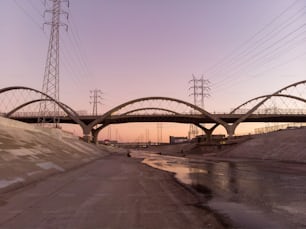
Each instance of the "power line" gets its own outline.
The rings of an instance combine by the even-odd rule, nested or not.
[[[63,46],[64,60],[65,62],[69,63],[68,65],[73,67],[69,67],[71,73],[72,72],[73,72],[73,76],[79,83],[79,85],[83,85],[79,82],[85,77],[83,76],[90,77],[92,74],[88,66],[85,56],[82,51],[80,41],[77,30],[77,28],[75,25],[73,18],[74,18],[72,13],[68,14],[70,15],[68,23],[69,27],[69,33],[67,33],[65,39],[61,38],[61,42],[65,45]],[[69,7],[68,12],[71,12],[71,9]]]
[[[25,8],[16,0],[14,0],[15,5],[29,18],[32,22],[33,23],[41,30],[43,30],[41,24],[38,22],[36,20],[32,15],[32,14],[27,11],[26,8]]]
[[[235,48],[219,61],[206,70],[208,72],[206,73],[210,73],[213,69],[215,69],[231,57],[242,48],[247,45],[251,42],[259,35],[264,32],[264,31],[281,17],[285,14],[291,9],[294,8],[292,7],[298,3],[298,0],[296,0],[285,9],[282,11],[276,16],[268,23],[266,24],[260,29],[256,32],[249,38],[237,47]]]
[[[36,13],[42,18],[43,18],[43,13],[42,15],[41,10],[36,6],[38,5],[33,4],[32,0],[28,0],[27,2],[28,2]]]
[[[225,73],[221,80],[213,84],[215,86],[219,84],[223,84],[230,80],[231,77],[228,76],[229,70],[228,68],[233,69],[239,69],[239,65],[241,65],[241,61],[238,60],[239,57],[241,59],[246,56],[250,57],[250,51],[254,51],[255,47],[253,41],[255,41],[255,45],[262,48],[265,52],[269,51],[262,46],[278,34],[283,31],[289,28],[289,26],[297,22],[299,18],[301,18],[305,13],[305,6],[294,11],[293,15],[290,14],[289,17],[285,18],[285,23],[272,30],[267,32],[267,29],[279,22],[282,17],[289,13],[290,10],[293,10],[294,6],[296,5],[298,1],[295,1],[279,14],[271,21],[268,23],[261,29],[257,32],[250,38],[237,48],[232,51],[231,53],[226,56],[219,62],[213,65],[209,70],[210,74],[210,78],[218,72],[222,71]],[[262,36],[257,40],[254,40],[259,36]],[[222,65],[221,68],[216,68],[220,65]],[[262,52],[260,49],[258,52]],[[292,33],[295,31],[291,31]],[[215,72],[215,74],[212,73]]]
[[[60,38],[60,42],[63,44],[62,53],[64,58],[63,60],[65,61],[62,61],[70,64],[68,64],[73,72],[74,72],[73,77],[77,79],[76,80],[80,82],[80,81],[83,77],[82,78],[82,73],[84,73],[83,69],[78,60],[76,57],[75,52],[69,48],[69,42],[68,42],[62,38]]]
[[[229,66],[229,68],[234,68],[238,58],[243,59],[249,55],[254,51],[252,50],[258,50],[258,52],[263,52],[259,49],[262,48],[266,53],[267,49],[263,47],[265,46],[263,45],[268,44],[268,41],[273,40],[271,39],[276,38],[276,35],[288,28],[288,27],[294,23],[306,13],[305,11],[304,11],[296,18],[294,20],[290,21],[293,17],[296,17],[296,14],[292,15],[294,16],[289,19],[285,21],[288,23],[283,24],[279,27],[276,28],[269,32],[259,39],[255,41],[255,43],[250,47],[241,51],[235,58],[237,59],[231,59],[233,60],[229,61],[227,65],[221,67],[224,69],[225,68],[224,72],[228,72],[228,67],[225,66]],[[302,7],[303,11],[306,7]],[[219,71],[220,73],[220,68]]]
[[[259,61],[263,62],[267,64],[267,59],[263,59],[270,54],[278,50],[283,49],[286,45],[291,44],[287,41],[286,43],[286,39],[298,32],[306,27],[306,24],[303,24],[296,29],[286,34],[273,43],[272,43],[265,47],[264,51],[259,50],[251,55],[247,56],[244,57],[242,61],[238,62],[236,65],[229,69],[227,69],[228,73],[226,75],[226,79],[224,79],[224,80],[214,84],[215,88],[221,85],[226,83],[227,81],[231,81],[231,77],[238,73],[242,71],[243,67],[250,66],[247,64],[250,64],[255,63]],[[303,31],[303,32],[293,38],[290,39],[290,42],[297,39],[297,38],[305,33],[305,31]],[[275,45],[279,45],[278,47]]]
[[[82,43],[77,29],[76,23],[74,22],[74,18],[72,14],[71,21],[70,19],[69,23],[72,29],[72,35],[74,40],[76,44],[77,49],[78,49],[81,60],[85,68],[89,74],[88,74],[90,77],[91,73],[90,68],[88,66],[86,59],[87,59],[82,47]]]

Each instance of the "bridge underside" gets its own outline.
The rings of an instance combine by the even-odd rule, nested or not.
[[[161,115],[163,116],[145,115],[142,116],[138,115],[127,115],[123,116],[117,115],[119,116],[112,116],[105,118],[103,122],[99,123],[105,125],[138,122],[164,122],[185,123],[189,124],[192,123],[196,124],[205,123],[209,123],[214,124],[216,122],[208,117],[184,115]],[[261,115],[257,114],[253,114],[243,121],[246,122],[306,122],[306,115],[302,114],[275,115],[263,114]],[[216,114],[220,119],[227,123],[233,123],[239,119],[243,115],[239,114]],[[37,123],[37,117],[10,117],[13,119],[29,123]],[[96,116],[81,116],[80,118],[85,124],[89,124],[97,118]],[[72,119],[66,116],[62,116],[64,117],[60,117],[60,122],[69,124],[76,124]]]

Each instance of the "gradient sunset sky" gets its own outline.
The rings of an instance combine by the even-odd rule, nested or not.
[[[192,74],[209,79],[211,83],[211,97],[206,100],[205,109],[211,112],[226,112],[253,97],[271,93],[289,84],[305,79],[306,67],[305,61],[306,57],[306,1],[302,0],[159,0],[70,0],[70,8],[63,7],[69,14],[68,22],[63,16],[61,20],[69,26],[68,32],[61,30],[61,41],[60,100],[77,110],[92,110],[89,101],[89,91],[96,88],[103,91],[103,105],[99,112],[104,112],[122,103],[135,98],[150,96],[161,96],[172,97],[192,102],[188,89]],[[14,85],[27,86],[41,90],[48,43],[49,28],[42,29],[43,23],[49,19],[48,14],[44,19],[43,12],[48,6],[43,5],[44,0],[0,0],[0,35],[0,71],[1,77],[0,88]],[[135,126],[136,135],[131,140],[138,138],[144,134],[143,126]],[[174,124],[166,124],[164,132],[172,133],[177,131]],[[187,127],[183,126],[185,130],[176,135],[184,134]]]

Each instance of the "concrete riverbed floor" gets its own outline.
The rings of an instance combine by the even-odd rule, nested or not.
[[[25,229],[46,228],[134,228],[225,228],[226,224],[219,221],[217,216],[208,210],[199,207],[199,199],[187,189],[175,181],[172,174],[154,169],[142,164],[137,160],[128,157],[124,154],[113,154],[90,163],[80,168],[52,176],[43,181],[32,184],[20,189],[0,195],[0,228],[21,228]]]

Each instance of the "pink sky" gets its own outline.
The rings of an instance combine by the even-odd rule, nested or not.
[[[77,110],[91,110],[89,102],[89,90],[97,88],[104,92],[102,113],[122,103],[135,98],[150,96],[164,96],[177,98],[191,102],[192,98],[188,96],[188,82],[194,74],[198,76],[203,75],[211,81],[211,96],[206,102],[206,109],[211,112],[217,111],[226,112],[249,99],[264,94],[271,93],[288,84],[305,79],[306,70],[305,65],[305,31],[303,27],[282,45],[278,51],[272,45],[288,33],[295,30],[305,22],[305,1],[299,0],[218,0],[214,1],[204,0],[88,0],[70,0],[69,21],[65,21],[69,26],[69,32],[61,31],[61,47],[60,100]],[[1,19],[0,54],[1,66],[0,71],[1,77],[0,88],[15,85],[23,85],[41,89],[48,42],[49,29],[42,31],[41,27],[44,21],[42,14],[45,8],[40,0],[0,0]],[[142,125],[136,124],[133,133],[128,132],[131,125],[116,127],[121,137],[131,140],[139,138],[149,127],[152,137],[157,128],[153,125]],[[179,132],[176,124],[165,124],[164,135],[167,140],[169,134],[178,135],[187,135],[188,126],[181,125]],[[297,19],[284,30],[277,33],[295,14]],[[290,5],[293,5],[287,12],[273,22],[274,18]],[[263,32],[256,38],[259,31]],[[301,11],[301,16],[297,17]]]

